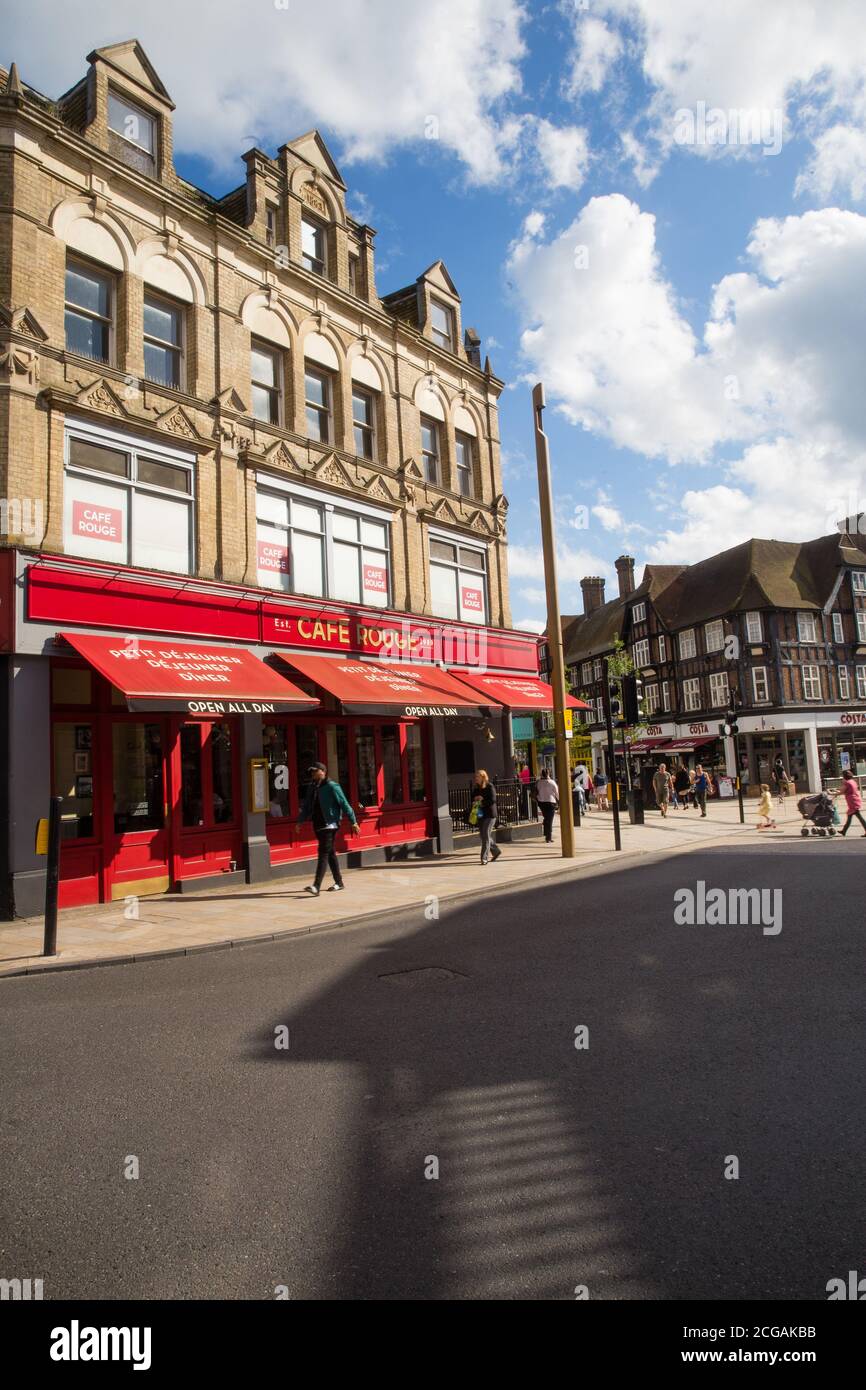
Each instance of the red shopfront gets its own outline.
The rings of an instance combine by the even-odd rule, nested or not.
[[[537,674],[537,642],[532,635],[330,603],[279,598],[262,591],[57,557],[16,555],[15,660],[29,663],[28,689],[40,690],[36,667],[50,676],[50,777],[39,774],[18,801],[20,875],[26,886],[34,872],[27,842],[51,792],[63,796],[62,905],[69,906],[221,882],[258,881],[316,853],[312,825],[296,827],[309,765],[322,760],[342,783],[358,816],[362,835],[339,847],[353,851],[431,851],[447,832],[448,794],[442,741],[461,724],[507,726],[494,694],[459,683],[475,669],[498,669],[501,675],[530,680]],[[141,689],[129,678],[128,650],[164,647],[202,659],[215,654],[253,661],[259,679],[278,680],[282,703],[255,686],[223,700],[220,687]],[[251,759],[266,758],[271,773],[268,811],[252,816],[248,797]],[[23,747],[42,737],[34,701],[26,700],[11,711]],[[379,673],[376,699],[364,688],[356,700],[337,668],[348,664]],[[381,673],[396,671],[400,659],[408,684],[382,696]],[[100,665],[99,643],[120,654],[114,666]]]

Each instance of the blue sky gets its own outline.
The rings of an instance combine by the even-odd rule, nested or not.
[[[376,227],[380,293],[408,283],[436,258],[444,259],[497,374],[507,382],[500,413],[509,524],[512,607],[516,624],[540,628],[544,619],[530,403],[531,382],[545,380],[555,481],[563,611],[580,611],[580,576],[599,572],[615,590],[614,558],[628,550],[639,562],[690,562],[755,534],[790,540],[823,533],[837,515],[864,508],[866,402],[863,381],[866,292],[866,32],[859,0],[726,0],[564,0],[546,5],[497,0],[323,0],[310,12],[291,0],[189,0],[182,7],[155,0],[146,10],[120,0],[32,1],[5,21],[2,62],[17,59],[23,79],[55,96],[79,78],[91,46],[139,37],[176,103],[175,146],[179,172],[216,194],[242,182],[241,152],[255,143],[270,151],[313,125],[322,131],[350,189],[349,209]],[[424,138],[433,116],[439,138]]]

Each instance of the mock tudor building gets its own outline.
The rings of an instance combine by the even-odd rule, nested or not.
[[[645,763],[679,758],[688,763],[700,761],[720,775],[736,773],[734,739],[720,737],[720,725],[733,701],[738,711],[740,764],[752,791],[768,779],[775,756],[781,756],[797,787],[814,791],[849,767],[866,778],[866,515],[844,521],[836,533],[802,543],[754,539],[690,566],[647,565],[640,585],[635,585],[634,562],[628,555],[617,559],[618,594],[606,602],[603,578],[583,579],[584,614],[563,620],[567,665],[573,689],[594,706],[588,717],[596,767],[605,757],[602,662],[620,639],[643,678],[645,725],[629,750]]]
[[[23,84],[14,65],[0,74],[0,732],[0,916],[40,910],[45,864],[34,852],[33,832],[52,795],[62,798],[61,906],[220,882],[266,879],[314,852],[311,830],[295,827],[310,762],[324,759],[355,805],[362,829],[358,857],[449,847],[448,778],[464,777],[481,758],[492,773],[511,772],[510,709],[543,707],[535,638],[510,628],[497,405],[502,386],[462,317],[462,299],[441,260],[404,288],[380,297],[376,284],[373,230],[347,213],[345,184],[320,134],[311,130],[270,155],[252,148],[239,187],[215,199],[177,175],[172,154],[173,102],[139,42],[95,49],[80,83],[54,101]]]

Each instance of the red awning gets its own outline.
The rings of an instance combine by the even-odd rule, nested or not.
[[[320,704],[245,648],[172,642],[160,639],[93,636],[66,632],[58,634],[126,697],[129,710],[170,711],[207,714],[266,713],[315,709]]]
[[[511,676],[499,673],[483,674],[452,668],[451,673],[467,686],[483,695],[485,699],[518,711],[553,710],[553,691],[549,684],[532,675],[517,675]],[[567,693],[566,706],[572,709],[587,709],[592,707]]]
[[[671,741],[667,751],[674,752],[685,752],[694,751],[695,749],[716,741],[716,736],[711,735],[709,736],[698,736],[686,739],[678,739]]]
[[[643,753],[656,750],[669,748],[671,742],[668,736],[657,736],[637,740],[626,747],[629,754],[636,753]]]
[[[353,660],[277,652],[279,657],[341,701],[346,713],[417,716],[438,715],[488,715],[494,708],[498,713],[498,704],[494,699],[482,698],[443,669],[430,665]]]

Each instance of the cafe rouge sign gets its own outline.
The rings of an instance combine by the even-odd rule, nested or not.
[[[366,615],[323,611],[302,613],[289,612],[265,603],[262,610],[262,643],[432,663],[472,667],[506,666],[513,669],[524,669],[534,674],[537,669],[534,642],[511,634],[501,634],[481,626],[453,626],[407,619],[377,621]]]

